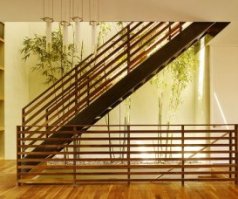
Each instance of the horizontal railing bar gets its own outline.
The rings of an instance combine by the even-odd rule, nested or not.
[[[125,168],[125,169],[130,168],[136,169],[155,168],[198,168],[217,168],[232,167],[236,167],[236,164],[213,164],[215,165],[207,164],[188,165],[181,165],[177,164],[171,165],[162,165],[164,164],[158,165],[150,165],[146,164],[134,165],[130,164],[132,165],[123,164],[125,165],[108,165],[104,164],[106,165],[78,165],[74,166],[70,165],[51,165],[43,166],[45,165],[35,166],[25,165],[17,166],[18,169],[30,169],[34,168],[47,169],[110,169],[110,168],[114,169],[118,169]]]
[[[51,162],[74,161],[78,162],[87,161],[96,161],[94,162],[101,161],[110,161],[114,162],[121,161],[126,161],[129,159],[125,158],[74,158],[62,158],[58,159],[46,158],[42,159],[38,158],[31,159],[27,158],[28,159],[20,159],[16,161],[21,162]],[[222,160],[235,160],[235,157],[195,157],[193,158],[186,158],[185,161],[202,161],[211,160],[215,161]],[[183,160],[183,158],[130,158],[130,161],[179,161]]]
[[[170,125],[166,124],[110,124],[110,126],[115,127],[125,127],[129,126],[134,127],[153,127],[179,127],[184,126],[186,129],[186,125],[188,127],[193,127],[202,126],[206,127],[211,126],[209,127],[223,126],[227,127],[229,126],[233,127],[238,124],[168,124]],[[68,127],[86,127],[84,126],[91,127],[107,127],[107,125],[103,124],[82,124],[80,125],[65,125]],[[18,127],[32,127],[32,125],[25,125],[27,126],[18,125]],[[34,125],[34,127],[42,127],[39,125]],[[224,129],[224,131],[228,131],[231,129]],[[195,129],[190,129],[193,130]],[[205,128],[204,130],[206,130]],[[234,131],[234,128],[233,129]]]
[[[102,182],[108,183],[113,182],[128,182],[128,179],[76,179],[76,182],[82,183],[85,182],[95,183]],[[143,178],[141,179],[130,179],[131,182],[136,182],[153,181],[159,181],[157,182],[164,181],[162,182],[171,181],[180,181],[183,179],[179,178],[178,179],[176,178],[158,179],[148,178]],[[191,179],[185,178],[184,181],[234,181],[234,178],[202,178]]]
[[[31,152],[27,152],[23,151],[25,152],[19,152],[16,154],[21,155],[26,154],[37,155],[41,154],[48,155],[65,154],[126,154],[129,152],[125,151],[112,151],[114,152],[108,151],[87,151],[73,152],[75,151],[69,152],[53,151],[47,152],[43,151]],[[206,151],[188,151],[184,150],[184,152],[180,151],[171,151],[162,150],[158,151],[130,151],[130,154],[143,154],[141,153],[150,154],[170,154],[195,153],[202,153],[215,154],[219,153],[223,154],[232,153],[238,153],[236,150],[228,151],[230,150],[224,151],[210,151],[212,150]]]
[[[147,171],[139,172],[123,172],[116,171],[118,172],[74,172],[76,173],[70,172],[52,172],[48,173],[36,172],[21,172],[21,175],[42,175],[89,175],[87,176],[94,175],[129,175],[127,174],[136,175],[156,175],[160,174],[167,175],[178,175],[185,174],[189,175],[208,174],[237,174],[238,172],[232,171],[215,171],[199,171],[191,172],[187,171],[183,172],[178,171],[172,172],[165,172],[161,171],[153,172],[150,171],[146,172]]]
[[[72,131],[75,133],[80,133],[84,132],[88,134],[95,134],[112,133],[128,133],[128,130],[109,130],[111,131],[105,130],[77,130],[77,126],[75,129],[75,126],[70,126],[67,128],[72,128],[72,130],[70,131],[61,131],[63,130],[57,131],[50,131],[52,130],[46,131],[39,131],[41,130],[33,131],[27,131],[25,130],[16,132],[19,134],[28,134],[32,133],[37,134],[43,134],[62,133],[72,133]],[[130,130],[130,132],[131,134],[136,133],[177,133],[175,134],[181,133],[181,130],[133,130],[134,129]],[[203,130],[205,131],[197,130],[184,130],[184,133],[205,133],[210,132],[215,133],[219,133],[234,132],[234,130]],[[50,128],[51,126],[47,127]]]
[[[181,137],[158,137],[131,137],[130,140],[181,140]],[[110,138],[95,137],[97,138],[52,138],[50,137],[46,139],[50,141],[59,141],[63,140],[67,141],[80,140],[106,140]],[[213,139],[222,140],[229,140],[229,137],[185,137],[184,140],[215,140]],[[40,140],[45,140],[45,138],[20,138],[16,139],[19,141],[36,140],[42,141]],[[115,137],[109,139],[112,140],[127,140],[127,138],[120,137],[114,138]],[[72,132],[72,136],[74,135]]]
[[[129,144],[130,147],[183,147],[181,146],[188,147],[196,147],[200,146],[203,147],[207,146],[218,147],[224,147],[237,146],[234,144]],[[88,144],[82,144],[80,145],[67,145],[67,148],[88,148],[86,147],[94,148],[113,147],[126,147],[129,145],[127,144]],[[24,145],[24,144],[22,145],[18,145],[18,147],[25,148],[31,148],[35,147],[42,148],[48,148],[61,147],[65,147],[65,144],[59,145],[54,144],[40,145],[28,145],[30,144]],[[109,137],[108,139],[104,141],[108,141]]]

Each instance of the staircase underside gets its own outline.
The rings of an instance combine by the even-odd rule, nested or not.
[[[95,101],[77,115],[74,119],[70,121],[67,125],[82,125],[83,130],[87,129],[89,127],[83,125],[90,125],[94,124],[102,117],[106,114],[113,108],[140,87],[152,77],[162,70],[168,64],[201,38],[206,34],[211,33],[212,37],[217,34],[228,25],[228,23],[222,22],[214,23],[216,22],[194,22],[164,46],[152,55],[145,60],[142,64],[135,69]],[[42,143],[40,148],[35,148],[32,152],[43,151],[58,151],[63,148],[53,148],[42,147],[43,145],[52,144],[52,141],[46,140]],[[56,133],[51,136],[51,138],[69,138],[73,136],[73,134],[68,134]],[[25,158],[44,158],[49,157],[46,155],[41,155],[35,156],[29,155]],[[62,127],[59,131],[65,131],[70,127]],[[41,163],[39,162],[26,163],[28,164],[35,165]],[[56,145],[57,144],[68,143],[63,141],[57,141]],[[80,130],[79,126],[77,130]]]

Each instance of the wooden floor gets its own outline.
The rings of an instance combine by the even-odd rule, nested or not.
[[[15,161],[8,161],[0,160],[0,199],[4,199],[27,198],[36,199],[40,198],[45,199],[57,199],[64,198],[70,199],[74,198],[85,199],[238,199],[238,186],[235,186],[234,183],[215,183],[193,182],[187,182],[183,188],[179,183],[168,182],[170,183],[148,183],[144,184],[138,183],[137,184],[133,183],[129,185],[125,184],[114,184],[92,185],[64,186],[66,185],[31,185],[25,185],[20,187],[16,186],[16,182]]]

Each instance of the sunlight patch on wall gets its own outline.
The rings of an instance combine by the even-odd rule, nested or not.
[[[221,105],[217,95],[215,91],[213,94],[215,101],[215,102],[217,106],[221,116],[224,123],[224,124],[228,124],[227,120]],[[227,125],[226,128],[228,129]]]
[[[205,66],[205,59],[206,53],[205,48],[206,50],[205,45],[205,38],[204,36],[201,40],[200,44],[201,44],[200,50],[199,53],[199,69],[198,86],[198,98],[199,100],[203,99],[204,93],[204,82]]]

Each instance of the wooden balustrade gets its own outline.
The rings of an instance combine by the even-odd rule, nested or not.
[[[93,125],[95,126],[86,125],[88,130],[83,130],[83,126],[67,126],[67,130],[51,130],[56,128],[52,127],[47,130],[41,128],[33,133],[38,136],[30,137],[32,131],[25,130],[25,126],[21,126],[17,127],[17,180],[19,184],[70,184],[112,182],[123,182],[128,183],[136,181],[179,181],[182,185],[189,181],[234,181],[237,185],[238,179],[238,130],[237,125],[160,125]],[[67,138],[59,137],[55,138],[50,136],[56,133],[59,134],[69,134],[73,136]],[[47,143],[39,145],[38,143],[45,139],[48,134]],[[35,147],[39,150],[34,151]],[[44,158],[40,158],[42,154]]]
[[[179,32],[184,24],[175,22],[171,23],[162,22],[158,23],[154,22],[134,22],[129,24],[97,50],[96,54],[88,56],[88,57],[43,93],[25,107],[23,108],[22,115],[23,113],[22,125],[26,126],[26,130],[38,130],[41,128],[50,128],[50,126],[59,127],[64,125],[73,119],[78,112],[83,110],[124,77],[133,70],[151,54],[155,48],[160,48],[168,42],[167,38],[173,39]],[[29,137],[36,136],[33,132]]]

